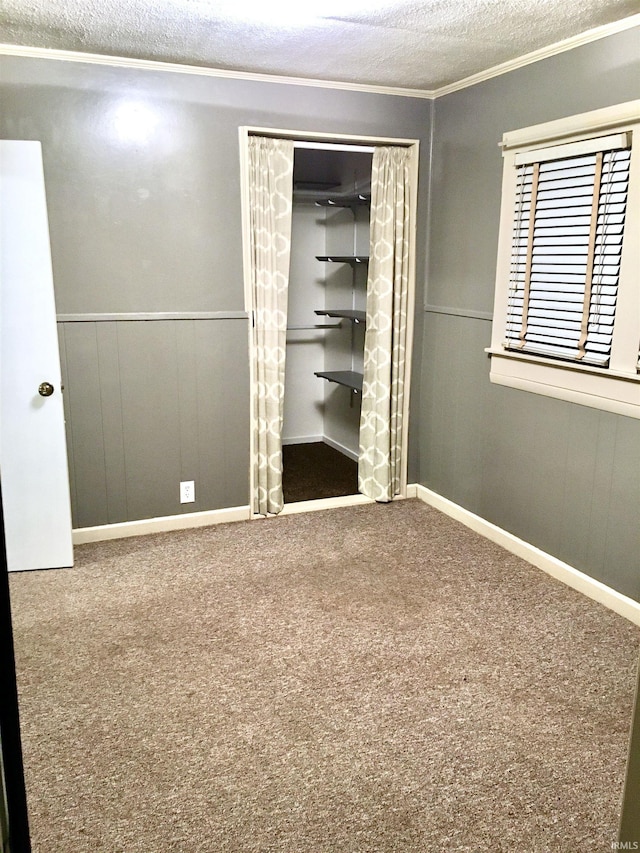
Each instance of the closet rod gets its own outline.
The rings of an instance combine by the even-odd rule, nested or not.
[[[321,325],[317,324],[287,326],[287,331],[317,330],[333,329],[337,328],[341,328],[341,323],[335,324],[325,324]]]
[[[294,140],[294,148],[302,149],[325,150],[347,152],[357,152],[372,153],[376,150],[374,146],[351,145],[347,144],[333,143],[318,142],[303,140]]]

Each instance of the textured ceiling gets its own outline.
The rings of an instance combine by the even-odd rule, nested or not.
[[[117,0],[3,0],[0,16],[0,41],[5,43],[167,61],[225,69],[335,81],[426,90],[434,90],[565,39],[639,13],[640,0],[323,0]]]

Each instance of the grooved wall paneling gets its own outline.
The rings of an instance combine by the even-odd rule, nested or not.
[[[82,527],[246,504],[248,500],[248,443],[237,439],[248,438],[248,372],[246,368],[247,328],[245,320],[163,320],[159,321],[60,323],[64,357],[65,401],[69,441],[74,526]],[[193,479],[196,484],[196,503],[179,504],[179,481]]]
[[[488,358],[484,351],[490,337],[490,322],[428,312],[425,318],[425,336],[433,363],[448,365],[446,371],[427,371],[424,378],[421,415],[423,425],[421,463],[422,481],[430,488],[493,523],[631,597],[640,600],[640,421],[526,392],[490,384]]]

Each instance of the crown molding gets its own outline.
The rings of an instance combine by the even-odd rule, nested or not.
[[[83,63],[140,70],[168,72],[267,83],[271,83],[367,93],[433,100],[433,92],[425,90],[314,79],[224,69],[168,62],[55,49],[6,44],[0,44],[0,55]]]
[[[169,72],[256,82],[301,86],[433,100],[475,85],[545,59],[618,33],[640,26],[640,12],[620,20],[594,28],[551,45],[500,64],[451,84],[430,90],[353,83],[240,71],[168,62],[46,48],[6,44],[0,44],[0,55],[83,63],[141,70]]]
[[[594,28],[551,45],[524,55],[463,79],[455,83],[441,87],[430,92],[430,96],[435,99],[458,91],[556,55],[632,28],[640,26],[640,12],[627,18]]]

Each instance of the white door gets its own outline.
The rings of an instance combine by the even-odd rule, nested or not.
[[[72,566],[73,560],[70,501],[59,356],[43,167],[40,142],[0,141],[0,470],[9,571]]]

